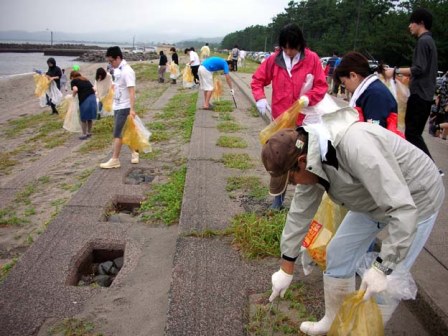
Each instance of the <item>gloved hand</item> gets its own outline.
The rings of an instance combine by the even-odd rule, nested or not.
[[[387,279],[385,274],[380,270],[374,267],[369,268],[364,274],[360,288],[360,290],[364,290],[366,291],[363,298],[364,300],[368,300],[371,296],[379,293],[387,289]]]
[[[283,298],[286,291],[290,285],[294,275],[288,274],[281,269],[279,271],[275,272],[272,276],[272,293],[270,297],[269,296],[269,301],[271,302],[279,295]]]
[[[233,97],[234,95],[234,89],[230,89],[230,93]]]
[[[309,98],[305,95],[304,95],[300,97],[299,101],[303,108],[304,107],[308,107],[309,103]]]
[[[256,103],[257,108],[261,116],[265,115],[267,110],[270,110],[270,107],[266,99],[264,98],[259,100]]]

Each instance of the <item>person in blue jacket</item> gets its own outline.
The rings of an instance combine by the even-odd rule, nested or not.
[[[198,72],[200,84],[200,89],[204,90],[204,102],[203,109],[211,109],[210,102],[214,86],[213,83],[213,72],[219,71],[223,71],[232,96],[234,95],[234,91],[232,85],[229,73],[229,67],[227,61],[219,57],[213,56],[215,57],[210,57],[204,60],[200,66]]]
[[[380,125],[386,128],[392,129],[394,125],[388,125],[395,122],[395,131],[397,120],[397,114],[398,108],[397,103],[390,91],[379,78],[376,74],[372,73],[367,58],[357,52],[348,52],[341,60],[334,72],[334,77],[335,81],[343,84],[352,95],[349,105],[358,109],[362,120]]]

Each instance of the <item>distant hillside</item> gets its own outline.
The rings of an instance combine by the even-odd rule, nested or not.
[[[183,47],[201,45],[207,42],[210,44],[220,44],[222,37],[208,38],[197,38],[185,39],[185,36],[175,36],[163,34],[150,34],[146,32],[137,33],[133,36],[131,36],[129,32],[117,31],[86,33],[68,33],[55,31],[53,34],[53,43],[64,42],[72,42],[77,43],[81,42],[98,43],[98,42],[102,43],[131,44],[134,42],[139,45],[144,44],[151,45],[155,45],[159,43],[173,43],[183,38],[180,42],[176,42],[176,45]],[[0,40],[7,41],[13,41],[24,42],[29,41],[50,42],[51,36],[51,31],[45,31],[30,32],[24,31],[0,31]],[[135,41],[133,41],[134,36],[135,36]]]

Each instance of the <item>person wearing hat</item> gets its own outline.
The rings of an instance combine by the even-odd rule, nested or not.
[[[309,335],[322,335],[327,333],[346,295],[355,290],[355,275],[357,263],[364,255],[373,238],[383,229],[387,232],[379,256],[364,274],[360,289],[365,289],[364,300],[375,295],[385,325],[400,301],[388,295],[386,276],[392,272],[398,275],[408,272],[422,249],[431,231],[444,198],[444,187],[436,166],[426,154],[399,136],[378,125],[357,121],[357,112],[351,108],[345,108],[322,116],[322,123],[304,126],[297,129],[284,129],[273,135],[263,147],[261,156],[264,166],[271,176],[270,193],[279,193],[289,183],[296,185],[295,192],[282,234],[280,247],[282,259],[280,270],[272,274],[272,287],[271,302],[279,295],[283,297],[293,278],[294,264],[300,252],[301,243],[318,208],[325,190],[335,203],[343,205],[349,210],[326,250],[326,269],[323,276],[325,304],[325,315],[319,322],[303,322],[300,327],[301,331]]]

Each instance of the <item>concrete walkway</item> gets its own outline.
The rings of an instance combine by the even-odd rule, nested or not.
[[[390,323],[391,325],[397,323],[397,320],[403,320],[403,324],[404,330],[413,330],[408,328],[413,321],[403,319],[407,314],[404,310],[408,310],[414,314],[421,322],[430,335],[448,335],[448,216],[447,212],[442,210],[448,209],[448,197],[446,197],[431,235],[419,257],[413,267],[412,273],[418,286],[418,295],[416,301],[404,301],[400,306]],[[432,137],[425,131],[424,135],[425,141],[437,165],[446,173],[448,172],[448,142],[441,139]],[[251,74],[232,72],[231,74],[232,78],[244,95],[255,104],[250,89]],[[448,193],[448,174],[442,180]],[[271,89],[265,91],[269,102],[270,101]],[[392,327],[389,325],[388,330]]]

